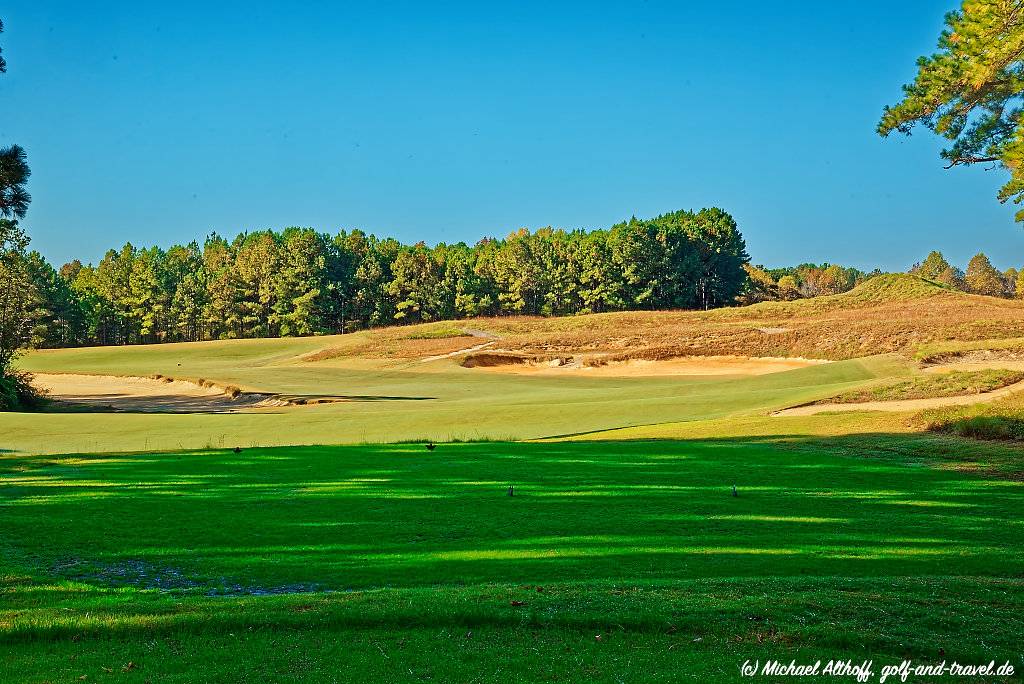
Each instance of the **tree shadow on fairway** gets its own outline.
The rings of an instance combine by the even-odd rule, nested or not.
[[[0,474],[0,589],[11,617],[0,633],[13,642],[95,635],[115,639],[152,639],[154,634],[234,634],[251,629],[360,629],[535,630],[549,628],[681,635],[681,643],[740,644],[746,649],[805,647],[934,656],[938,644],[961,658],[984,662],[997,648],[1011,654],[1023,624],[1024,580],[1020,575],[1024,533],[1019,517],[1020,483],[1008,477],[1021,452],[927,436],[875,434],[838,438],[809,438],[797,435],[681,441],[440,444],[431,452],[420,444],[261,448],[183,452],[3,458]]]
[[[36,570],[98,584],[111,584],[118,568],[133,564],[186,577],[188,587],[207,591],[226,585],[267,590],[299,584],[339,590],[506,582],[645,581],[723,577],[1005,575],[1019,568],[1024,532],[1016,514],[1020,488],[1000,467],[1014,460],[989,447],[942,451],[936,439],[880,434],[828,439],[787,436],[684,441],[443,444],[430,453],[418,445],[277,448],[68,458],[18,459],[22,467],[0,475],[8,537],[39,560]]]

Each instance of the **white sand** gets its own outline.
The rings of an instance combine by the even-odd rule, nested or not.
[[[70,374],[34,374],[34,384],[47,392],[52,399],[94,407],[111,408],[124,411],[153,412],[231,412],[249,408],[272,405],[264,395],[243,394],[233,398],[217,387],[205,387],[193,382],[178,380],[168,381],[153,378]]]

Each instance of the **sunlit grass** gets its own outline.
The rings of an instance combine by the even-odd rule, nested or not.
[[[841,439],[789,437],[643,442],[442,444],[432,453],[417,445],[260,449],[98,456],[0,457],[0,639],[9,643],[0,682],[113,677],[126,681],[237,681],[238,671],[276,681],[330,681],[343,671],[346,679],[517,681],[517,674],[539,667],[544,679],[611,681],[678,681],[690,671],[727,681],[737,663],[748,657],[811,655],[898,657],[937,655],[937,643],[950,655],[978,660],[1018,657],[1015,638],[1022,631],[1024,526],[1020,525],[1018,483],[995,473],[1011,452],[981,449],[969,455],[992,475],[958,472],[923,436],[853,436]],[[538,665],[535,647],[549,655]]]

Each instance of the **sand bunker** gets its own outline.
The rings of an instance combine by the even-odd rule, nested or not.
[[[987,360],[972,360],[944,362],[922,368],[923,372],[936,374],[954,371],[962,371],[967,372],[994,369],[1024,371],[1024,358],[998,358]]]
[[[995,369],[1018,371],[1024,371],[1024,349],[984,349],[950,353],[939,355],[923,363],[921,368],[924,373],[937,374],[955,371],[968,372]]]
[[[65,374],[35,374],[34,384],[48,392],[51,399],[97,409],[136,412],[172,412],[181,413],[204,412],[234,412],[248,409],[287,405],[291,403],[265,394],[226,392],[224,388],[202,385],[188,381],[137,377]]]
[[[824,363],[829,361],[798,358],[764,358],[736,356],[700,356],[658,360],[644,360],[638,359],[597,363],[576,357],[533,357],[514,354],[495,353],[470,355],[463,363],[465,367],[505,373],[554,376],[623,377],[692,376],[759,375],[786,371]]]
[[[472,346],[441,354],[430,356],[420,359],[420,363],[427,363],[439,360],[446,359],[469,354],[488,347],[496,343],[490,340],[489,342],[480,343]]]

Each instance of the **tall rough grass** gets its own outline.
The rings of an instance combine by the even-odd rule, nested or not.
[[[1019,394],[990,404],[980,404],[932,409],[918,413],[914,420],[927,430],[963,437],[983,440],[1024,441],[1024,399]]]

